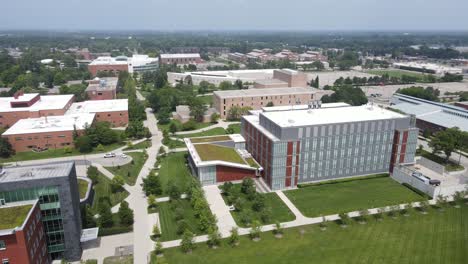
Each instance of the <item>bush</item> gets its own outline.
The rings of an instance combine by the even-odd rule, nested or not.
[[[179,189],[172,181],[168,183],[167,192],[169,196],[171,201],[180,199],[181,194]]]
[[[197,122],[195,120],[191,119],[190,120],[183,124],[182,123],[182,127],[181,127],[183,131],[195,130],[194,129],[196,128]]]
[[[104,146],[101,144],[99,144],[96,148],[96,150],[101,152],[104,151]]]
[[[207,243],[209,247],[218,247],[220,245],[221,241],[221,234],[217,231],[219,230],[213,229],[215,230],[211,230],[208,235],[208,239]]]
[[[261,227],[258,221],[254,221],[252,225],[252,227],[250,231],[249,236],[252,239],[258,239],[260,238],[261,228]]]
[[[119,208],[118,214],[120,221],[121,224],[124,225],[129,226],[133,224],[134,222],[134,217],[133,210],[129,208],[128,202],[124,201],[122,201]]]
[[[263,223],[267,223],[270,222],[271,218],[271,211],[268,209],[263,210],[260,214],[260,218]]]
[[[66,146],[68,147],[64,147],[63,150],[65,154],[69,154],[73,152],[73,148]]]
[[[161,235],[160,229],[158,225],[156,224],[153,226],[152,235],[155,238],[159,238]]]
[[[346,226],[349,222],[349,217],[347,213],[340,213],[339,216],[340,220],[340,224],[344,226]]]
[[[181,248],[183,252],[188,253],[192,251],[195,247],[194,241],[194,237],[193,233],[189,231],[185,231],[182,238],[181,243]]]
[[[240,222],[244,225],[249,225],[251,223],[252,219],[251,215],[250,214],[246,212],[242,212],[239,217],[240,218]]]
[[[262,211],[265,207],[265,200],[264,196],[258,194],[257,196],[256,194],[252,204],[252,209],[257,212],[258,212]]]
[[[244,178],[241,185],[241,192],[247,195],[251,195],[251,194],[256,192],[254,181],[250,178]]]
[[[121,176],[117,175],[111,180],[111,191],[114,193],[121,190],[123,186],[125,183],[125,181]]]
[[[239,242],[239,236],[238,229],[234,227],[230,230],[231,234],[229,238],[228,239],[228,243],[232,246],[236,246]]]
[[[177,228],[176,232],[179,236],[180,235],[189,230],[189,226],[187,222],[185,221],[187,220],[181,220],[177,222]]]
[[[131,232],[133,230],[133,226],[119,226],[115,227],[105,228],[100,228],[99,231],[99,236],[106,236],[118,234]]]
[[[275,229],[273,231],[274,234],[277,235],[282,235],[283,233],[283,229],[281,224],[279,223],[281,222],[276,222],[275,225]]]

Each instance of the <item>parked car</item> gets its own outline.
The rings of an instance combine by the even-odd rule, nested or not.
[[[422,173],[418,172],[414,172],[413,171],[412,176],[421,181],[425,183],[426,184],[430,184],[430,180],[432,180],[428,177],[423,175]]]
[[[122,158],[126,158],[129,157],[125,154],[123,153],[119,156]]]
[[[116,157],[115,153],[111,153],[113,152],[109,153],[106,153],[104,156],[104,158],[111,158]]]

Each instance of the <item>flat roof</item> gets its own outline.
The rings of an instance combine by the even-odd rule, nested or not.
[[[1,135],[5,136],[10,135],[14,135],[34,133],[46,133],[50,132],[71,131],[75,129],[80,130],[84,129],[87,125],[91,125],[94,119],[95,114],[81,113],[83,114],[75,114],[60,116],[49,116],[45,117],[35,118],[20,119],[12,126]]]
[[[0,206],[0,230],[3,231],[19,228],[23,226],[31,211],[33,206],[38,200],[33,200],[31,201],[26,201],[11,203],[5,204],[7,205]],[[0,235],[2,235],[2,232],[0,232]]]
[[[104,91],[113,90],[117,89],[118,79],[117,77],[108,77],[104,78],[96,78],[93,80],[91,81],[98,82],[100,83],[89,83],[87,89],[86,87],[86,91]]]
[[[114,100],[95,100],[80,102],[73,103],[69,109],[66,113],[66,115],[75,114],[94,113],[107,112],[124,111],[128,111],[128,99],[116,99]]]
[[[117,60],[118,57],[120,59],[124,57],[119,57],[101,56],[103,57],[99,57],[92,61],[89,65],[127,65],[129,61],[125,60]]]
[[[57,109],[64,109],[69,101],[75,96],[71,94],[61,95],[41,95],[39,100],[29,107],[11,107],[10,102],[17,102],[28,101],[39,94],[25,94],[16,99],[13,97],[0,97],[0,112],[7,112],[30,111],[50,110]]]
[[[187,58],[200,57],[200,54],[198,53],[178,53],[176,54],[160,54],[161,58]]]
[[[278,79],[265,79],[261,80],[256,80],[255,83],[260,84],[266,85],[277,84],[286,85],[284,86],[288,85],[288,83],[280,80]]]
[[[401,118],[405,117],[404,115],[378,107],[367,105],[361,106],[338,107],[324,108],[320,108],[303,110],[275,111],[259,113],[281,127],[295,127],[315,125],[323,124],[340,123],[365,121],[390,119],[397,118]]]
[[[34,180],[42,179],[55,178],[67,177],[70,173],[74,166],[74,162],[68,161],[70,162],[62,162],[43,164],[39,164],[23,166],[11,167],[4,167],[3,169],[5,173],[0,177],[0,183],[15,182],[20,182]]]
[[[218,96],[222,98],[231,98],[261,96],[287,95],[304,94],[311,94],[316,92],[316,90],[311,88],[295,87],[285,87],[283,88],[275,88],[255,89],[237,90],[215,91],[213,93]]]

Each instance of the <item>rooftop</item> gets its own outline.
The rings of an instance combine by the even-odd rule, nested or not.
[[[36,201],[26,201],[28,202],[14,203],[8,204],[0,207],[0,230],[5,230],[14,229],[18,227],[22,227]]]
[[[284,95],[307,94],[312,94],[318,90],[310,88],[294,87],[285,87],[283,88],[275,88],[257,89],[237,90],[215,91],[213,93],[218,96],[222,98],[228,98],[232,97],[233,98],[255,96],[265,96]]]
[[[94,78],[96,79],[90,81],[88,86],[85,91],[102,91],[113,90],[117,89],[118,79],[117,77],[109,77],[105,78]]]
[[[234,148],[211,144],[195,144],[194,146],[199,156],[202,161],[208,161],[217,160],[229,162],[233,163],[246,164],[246,163],[239,154],[238,154]]]
[[[19,120],[5,132],[1,135],[13,135],[35,133],[42,133],[64,131],[72,131],[75,129],[80,130],[84,129],[87,125],[91,125],[94,119],[95,114],[81,113],[83,114],[75,114],[60,116],[51,116],[36,118],[21,119]]]
[[[125,57],[118,57],[102,56],[104,57],[99,57],[92,61],[89,65],[127,65],[128,63],[127,58]]]
[[[299,110],[273,111],[260,113],[265,117],[282,127],[295,127],[315,125],[323,124],[340,123],[365,121],[374,120],[380,120],[405,117],[406,116],[382,108],[369,105],[365,105],[361,106],[337,107],[325,107],[313,109]]]
[[[73,103],[69,109],[66,113],[66,115],[74,114],[95,113],[105,112],[124,111],[128,111],[128,99],[118,99],[114,100],[103,100],[89,101],[79,102]]]
[[[74,167],[74,162],[59,162],[55,163],[39,164],[26,166],[8,167],[4,167],[4,174],[0,178],[0,183],[17,182],[22,182],[26,181],[42,179],[55,178],[68,177],[71,171]]]
[[[200,54],[198,53],[179,53],[177,54],[160,54],[161,58],[165,59],[172,58],[187,58],[200,57]]]
[[[21,96],[19,96],[17,100],[13,97],[0,97],[0,112],[6,112],[29,111],[49,110],[54,109],[64,109],[69,101],[75,96],[70,94],[64,95],[41,95],[39,100],[29,107],[11,107],[10,102],[16,102],[29,101],[39,94],[25,94]]]
[[[262,80],[256,80],[255,83],[258,84],[264,85],[279,84],[286,86],[288,85],[288,83],[280,80],[278,79],[264,79]]]

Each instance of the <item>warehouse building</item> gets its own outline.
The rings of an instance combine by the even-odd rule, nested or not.
[[[38,200],[41,213],[41,221],[45,231],[45,235],[47,243],[47,251],[51,259],[59,259],[64,258],[71,261],[80,261],[82,249],[80,244],[81,232],[80,200],[77,180],[75,166],[73,162],[58,163],[26,166],[9,167],[4,169],[0,178],[0,204],[10,204]],[[28,263],[19,261],[9,263]],[[8,245],[6,242],[6,247],[8,250]],[[42,256],[42,247],[40,250]],[[34,215],[36,219],[39,217]]]
[[[310,103],[307,107],[293,107],[286,109],[280,107],[264,108],[260,111],[254,111],[251,115],[243,116],[241,130],[242,135],[245,139],[245,148],[260,165],[263,169],[261,174],[263,179],[272,190],[277,190],[296,187],[297,184],[363,175],[388,172],[392,172],[394,166],[398,164],[413,163],[416,148],[418,129],[414,127],[415,120],[411,117],[370,105],[356,106],[346,106],[342,104],[321,104],[318,100]]]

